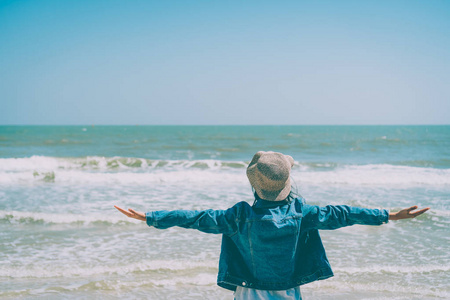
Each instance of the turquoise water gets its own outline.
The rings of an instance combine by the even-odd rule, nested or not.
[[[303,162],[328,162],[353,164],[386,163],[397,165],[442,168],[450,168],[450,126],[444,126],[85,126],[31,126],[16,126],[12,127],[2,126],[0,130],[0,157],[27,157],[35,155],[57,157],[115,156],[153,159],[192,160],[216,159],[220,160],[247,161],[259,149],[270,149],[291,154]]]
[[[114,204],[141,210],[226,208],[241,200],[252,202],[251,190],[245,175],[245,168],[254,153],[260,150],[270,150],[292,155],[296,161],[292,174],[300,193],[312,204],[346,204],[365,207],[381,207],[394,210],[413,205],[430,206],[433,210],[415,220],[392,222],[380,227],[355,226],[321,233],[335,274],[333,278],[303,286],[302,293],[306,299],[450,299],[450,229],[450,126],[0,126],[0,298],[133,298],[146,297],[156,299],[233,299],[232,293],[215,286],[221,237],[178,228],[161,231],[123,217],[113,209]]]

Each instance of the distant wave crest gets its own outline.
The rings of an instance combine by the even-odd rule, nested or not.
[[[196,270],[216,272],[217,270],[217,263],[214,261],[181,261],[171,260],[167,261],[163,260],[153,260],[151,261],[140,261],[136,263],[127,263],[126,265],[114,266],[94,266],[90,265],[84,266],[79,265],[68,268],[57,268],[50,266],[35,266],[20,269],[16,267],[10,268],[3,268],[0,272],[0,277],[25,278],[41,278],[62,277],[85,276],[90,276],[104,274],[116,274],[123,275],[131,273],[137,273],[157,271],[165,271],[176,272],[188,270]]]
[[[16,171],[37,170],[44,170],[48,171],[61,170],[73,170],[73,169],[106,171],[137,169],[175,169],[183,168],[204,169],[233,168],[242,169],[247,166],[247,162],[233,161],[207,160],[154,160],[142,158],[126,157],[111,157],[91,156],[80,158],[64,158],[40,156],[32,156],[28,158],[6,158],[0,159],[0,171],[7,171],[12,172]]]
[[[130,185],[172,183],[181,183],[185,182],[202,184],[227,182],[231,184],[247,182],[245,171],[248,162],[240,161],[198,160],[153,160],[142,158],[120,157],[100,157],[64,158],[37,156],[26,158],[10,158],[0,159],[0,184],[23,184],[41,182],[64,184],[123,184]],[[302,184],[387,185],[450,185],[450,169],[442,169],[386,164],[344,165],[331,162],[327,163],[296,162],[292,171],[293,178]]]
[[[105,214],[97,214],[99,215],[91,214],[87,215],[75,214],[48,213],[36,212],[6,211],[0,211],[0,222],[5,223],[29,225],[52,225],[65,224],[78,226],[83,225],[103,225],[108,226],[118,224],[118,225],[133,224],[140,224],[140,221],[129,218],[124,218],[121,216],[105,216]]]

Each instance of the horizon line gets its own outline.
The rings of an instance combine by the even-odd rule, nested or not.
[[[88,126],[92,127],[99,126],[137,126],[135,127],[144,126],[190,126],[194,127],[205,126],[449,126],[450,123],[434,124],[406,124],[408,123],[400,124],[353,124],[348,124],[0,124],[1,127],[8,126],[75,126]]]

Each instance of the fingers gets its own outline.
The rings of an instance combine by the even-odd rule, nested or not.
[[[417,211],[413,211],[419,207],[417,205],[407,208],[403,209],[398,212],[393,214],[392,219],[394,220],[407,219],[414,218],[424,213],[430,209],[429,207],[421,209]]]
[[[422,209],[418,211],[410,213],[410,215],[413,215],[411,216],[416,217],[424,213],[430,209],[429,207]]]
[[[133,216],[131,215],[133,214],[115,205],[113,206],[122,213],[129,217]]]
[[[416,205],[414,206],[412,206],[408,208],[407,209],[408,214],[413,210],[418,208],[418,206]]]
[[[134,216],[133,217],[139,220],[145,221],[146,219],[145,213],[141,212],[138,212],[130,208],[129,211],[132,212]]]
[[[138,212],[130,208],[129,211],[136,215],[140,216],[141,217],[145,217],[145,214],[141,212]]]
[[[130,208],[129,207],[128,211],[121,208],[115,205],[113,206],[122,213],[126,215],[128,217],[136,219],[143,221],[147,220],[146,219],[146,217],[144,213],[140,212],[138,212]]]
[[[430,209],[429,207],[416,211],[412,211],[418,208],[418,206],[416,205],[406,209],[407,214],[407,218],[414,218],[424,213]]]

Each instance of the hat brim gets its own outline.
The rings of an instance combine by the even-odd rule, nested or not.
[[[290,178],[285,182],[285,186],[282,190],[274,191],[268,191],[260,188],[256,188],[254,187],[256,192],[261,199],[272,201],[280,201],[284,200],[289,196],[291,189],[291,185]]]

